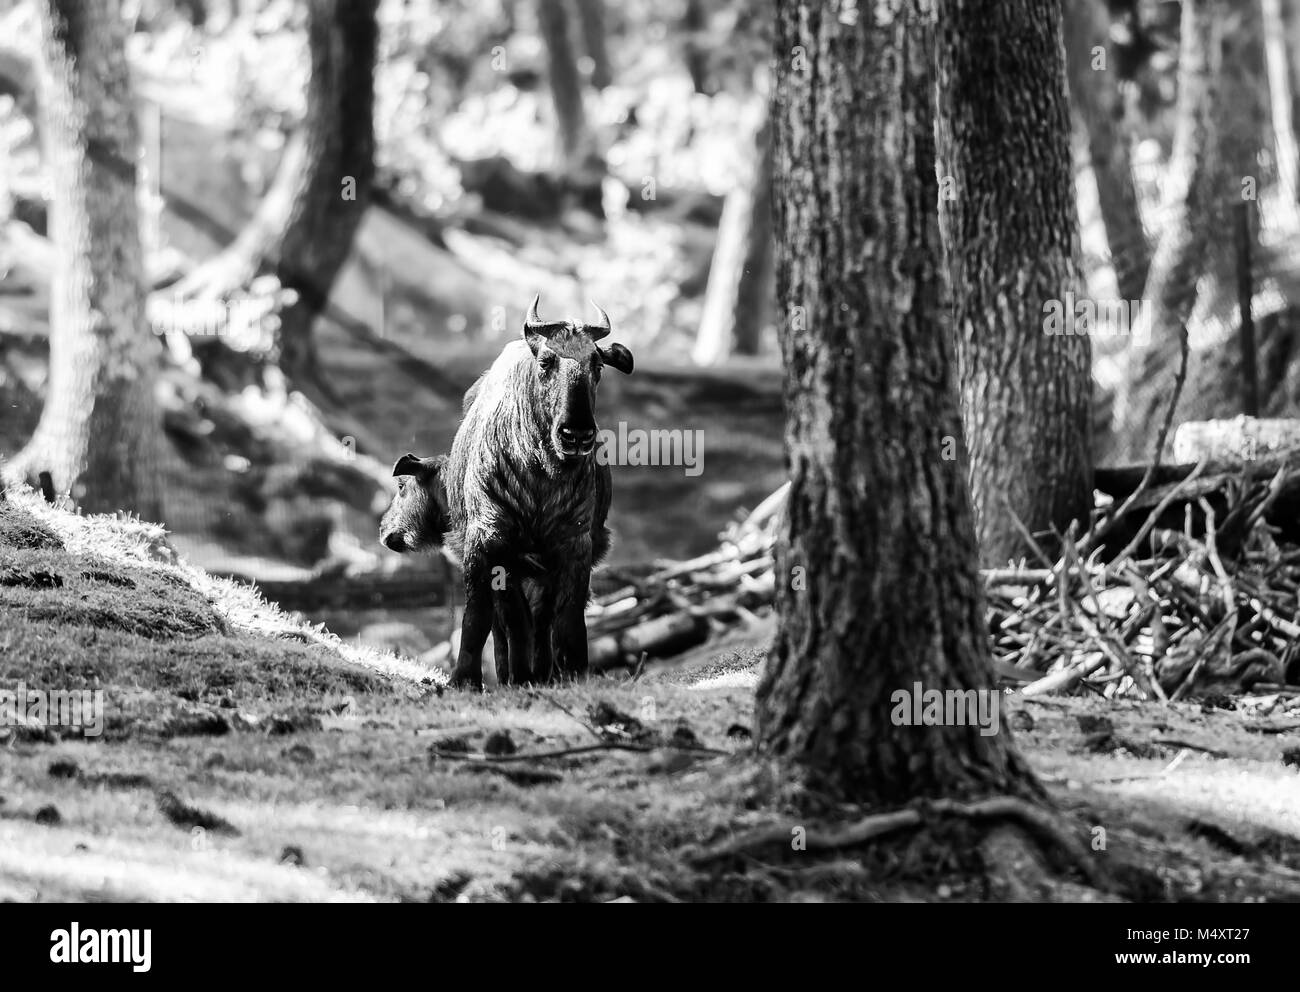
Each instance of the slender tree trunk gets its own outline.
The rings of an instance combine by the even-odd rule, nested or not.
[[[992,566],[1030,553],[1022,531],[1064,530],[1072,520],[1086,520],[1091,506],[1091,341],[1067,320],[1062,333],[1050,333],[1045,317],[1050,306],[1072,311],[1067,294],[1079,293],[1078,235],[1059,0],[939,0],[941,32],[937,43],[940,211],[952,278],[962,416],[971,460],[971,480],[982,560]]]
[[[1281,15],[1283,26],[1283,43],[1292,100],[1290,110],[1290,131],[1293,143],[1296,135],[1300,133],[1300,99],[1294,99],[1294,95],[1300,92],[1300,6],[1290,0],[1282,4]],[[1291,190],[1292,196],[1300,203],[1300,180]],[[1282,147],[1280,141],[1278,148],[1281,155]]]
[[[1126,301],[1139,300],[1145,285],[1151,254],[1142,222],[1130,156],[1130,137],[1124,122],[1125,104],[1118,86],[1118,62],[1107,49],[1110,20],[1103,0],[1064,0],[1067,65],[1073,107],[1086,142],[1089,162],[1096,180],[1100,211],[1121,296]]]
[[[590,82],[594,88],[600,91],[611,84],[612,76],[606,41],[605,12],[604,0],[576,0],[585,53],[593,61]]]
[[[686,65],[695,93],[706,94],[711,90],[709,53],[703,41],[703,35],[707,25],[707,15],[703,0],[685,0],[685,7],[682,20],[682,31],[685,38],[684,51]]]
[[[1148,446],[1163,419],[1188,320],[1196,300],[1198,279],[1205,272],[1217,218],[1223,217],[1223,207],[1238,190],[1226,184],[1218,129],[1221,55],[1220,19],[1215,0],[1183,0],[1175,138],[1167,173],[1165,200],[1169,215],[1155,251],[1144,296],[1145,307],[1135,327],[1123,377],[1116,397],[1114,421],[1117,447],[1129,461],[1151,457]]]
[[[976,572],[976,548],[961,445],[936,212],[931,71],[932,28],[925,0],[887,0],[868,12],[817,0],[779,0],[777,7],[776,195],[774,199],[779,297],[790,317],[781,323],[787,411],[786,450],[792,484],[778,552],[778,634],[757,694],[758,740],[765,753],[794,763],[817,790],[859,802],[895,803],[921,796],[1007,792],[1035,795],[1039,788],[1006,731],[984,737],[972,726],[897,726],[890,717],[896,690],[988,688],[989,644]]]
[[[756,129],[749,176],[742,179],[725,199],[693,359],[699,365],[715,365],[723,362],[733,353],[756,354],[761,326],[770,309],[769,301],[773,294],[771,203],[772,156],[770,124],[765,118]]]
[[[378,43],[377,0],[308,0],[308,41],[311,63],[305,119],[288,144],[272,184],[250,222],[231,245],[168,292],[184,297],[219,298],[241,291],[263,266],[273,268],[283,286],[297,293],[297,301],[280,312],[281,365],[292,378],[318,382],[319,376],[311,326],[325,307],[333,284],[346,259],[370,198],[374,177],[373,82]]]
[[[566,172],[582,171],[589,165],[594,149],[583,102],[581,84],[570,28],[570,16],[566,0],[538,0],[538,24],[548,55],[548,71],[557,127],[558,160]]]
[[[1294,205],[1300,188],[1300,152],[1297,148],[1295,125],[1294,88],[1288,58],[1288,46],[1281,0],[1262,0],[1262,34],[1264,42],[1268,80],[1270,113],[1278,171],[1278,180]],[[1300,53],[1293,53],[1292,58],[1300,58]],[[1300,43],[1299,34],[1292,43]]]
[[[161,415],[152,393],[159,348],[144,314],[143,270],[136,188],[138,137],[125,49],[126,31],[117,0],[86,4],[78,0],[44,0],[39,6],[45,62],[42,74],[45,156],[55,194],[50,209],[50,233],[56,251],[50,301],[50,375],[43,414],[28,446],[4,469],[7,480],[33,479],[42,471],[50,471],[57,491],[69,493],[88,511],[131,510],[150,520],[162,520],[160,479]]]

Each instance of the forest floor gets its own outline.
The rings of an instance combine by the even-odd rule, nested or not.
[[[761,826],[818,835],[825,825],[800,816],[751,753],[754,687],[765,644],[737,644],[688,665],[540,690],[500,690],[478,696],[446,689],[444,674],[390,654],[358,648],[286,616],[247,587],[213,578],[175,559],[155,526],[111,518],[75,516],[19,491],[0,504],[0,685],[7,689],[103,689],[102,735],[38,727],[0,727],[0,898],[20,900],[863,900],[1114,899],[1197,902],[1300,898],[1300,722],[1250,720],[1248,697],[1231,709],[1187,703],[1164,706],[1088,698],[1008,699],[1002,719],[1107,879],[1102,891],[1049,875],[1028,888],[1008,886],[984,866],[963,822],[926,815],[926,827],[831,851],[796,851],[786,842],[740,855],[710,856],[713,847]],[[842,810],[843,820],[871,811]]]

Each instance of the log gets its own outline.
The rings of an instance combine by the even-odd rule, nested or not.
[[[704,641],[708,634],[709,628],[706,619],[682,612],[651,619],[619,633],[596,638],[589,646],[589,665],[592,671],[600,671],[635,663],[643,653],[651,657],[664,657],[683,651]]]
[[[1290,454],[1300,450],[1300,420],[1289,418],[1261,418],[1240,415],[1236,418],[1185,422],[1176,429],[1173,444],[1175,460],[1182,463],[1195,463],[1207,459],[1213,464],[1235,464],[1254,461],[1269,456]]]

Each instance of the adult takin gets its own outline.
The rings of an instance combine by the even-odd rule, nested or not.
[[[608,316],[598,307],[600,323],[542,322],[535,297],[524,320],[522,340],[511,342],[480,379],[442,471],[452,523],[446,546],[462,563],[466,595],[459,650],[452,676],[454,685],[482,687],[481,653],[496,613],[505,619],[509,641],[509,682],[541,682],[584,674],[587,668],[586,606],[592,569],[609,549],[609,532],[605,524],[613,494],[609,468],[595,457],[597,388],[605,366],[630,375],[633,355],[622,344],[599,345],[611,330]]]

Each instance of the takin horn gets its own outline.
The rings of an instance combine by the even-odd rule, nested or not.
[[[597,341],[605,337],[611,333],[611,324],[607,313],[592,301],[592,305],[600,315],[601,321],[596,324],[586,323],[583,328],[593,341]]]

